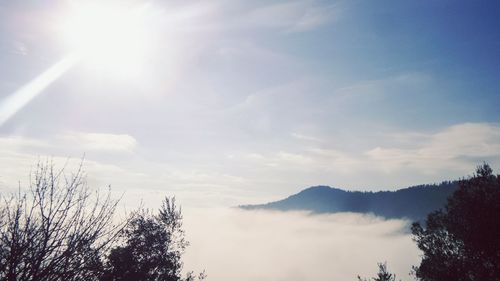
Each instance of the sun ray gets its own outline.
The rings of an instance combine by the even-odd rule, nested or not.
[[[22,87],[2,101],[0,103],[0,126],[1,126],[26,105],[66,72],[78,61],[78,57],[75,55],[68,55],[38,76],[27,84]]]

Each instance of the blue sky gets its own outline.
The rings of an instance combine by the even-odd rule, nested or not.
[[[148,1],[148,32],[154,35],[148,43],[148,53],[141,65],[133,65],[134,74],[127,76],[101,71],[83,63],[76,64],[0,127],[0,164],[5,174],[0,177],[0,185],[7,188],[18,180],[26,180],[29,167],[41,156],[57,159],[78,158],[85,153],[90,181],[96,185],[109,184],[130,194],[177,194],[189,204],[231,205],[276,199],[311,185],[324,184],[351,189],[369,190],[390,189],[466,176],[482,161],[490,162],[495,170],[500,164],[500,96],[498,92],[500,81],[500,5],[493,1],[254,1]],[[61,37],[61,18],[67,17],[67,0],[49,1],[3,1],[0,6],[0,103],[71,52]]]

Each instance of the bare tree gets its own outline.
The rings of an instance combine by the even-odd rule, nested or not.
[[[87,185],[86,178],[82,168],[82,161],[76,170],[72,173],[67,173],[64,168],[56,170],[52,162],[39,162],[31,175],[29,188],[24,191],[20,188],[18,193],[10,196],[4,196],[0,205],[0,280],[14,280],[18,281],[29,280],[98,280],[102,272],[103,265],[101,259],[114,243],[127,222],[116,223],[113,218],[118,201],[110,198],[110,190],[103,194],[97,191],[93,192]]]

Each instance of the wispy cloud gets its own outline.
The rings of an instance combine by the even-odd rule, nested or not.
[[[114,191],[120,194],[126,192],[124,198],[125,205],[132,206],[138,205],[142,199],[151,202],[166,195],[175,195],[188,206],[211,206],[215,205],[232,206],[243,202],[242,198],[250,199],[255,195],[245,188],[249,185],[247,179],[223,170],[200,166],[198,162],[187,165],[181,160],[175,161],[157,161],[150,159],[146,159],[143,149],[133,136],[125,134],[86,133],[73,131],[44,138],[34,138],[18,136],[8,136],[0,137],[0,184],[0,190],[14,191],[20,182],[22,187],[27,187],[29,183],[29,174],[33,167],[39,161],[50,161],[58,168],[67,167],[66,171],[70,172],[80,164],[80,160],[85,153],[84,168],[88,175],[88,182],[95,188],[111,185]]]
[[[327,138],[322,142],[307,142],[276,151],[259,151],[237,154],[233,155],[233,161],[247,162],[251,164],[252,169],[260,171],[264,178],[278,178],[302,187],[318,184],[328,184],[340,187],[372,188],[381,185],[385,188],[423,183],[428,183],[450,179],[456,179],[471,173],[476,166],[484,161],[489,162],[494,168],[500,166],[500,125],[491,123],[462,123],[431,132],[423,131],[396,132],[388,133],[378,137],[374,142],[380,145],[363,149],[347,149],[345,145],[337,146]],[[366,176],[360,177],[354,176],[362,174]]]
[[[279,1],[253,2],[232,1],[218,0],[219,1],[188,3],[190,4],[165,4],[163,11],[167,23],[177,25],[173,30],[195,32],[200,32],[208,31],[212,32],[260,30],[277,30],[283,32],[307,32],[335,22],[341,13],[340,5],[318,1],[302,0],[298,0],[285,2]]]
[[[470,171],[473,166],[478,164],[482,161],[493,161],[496,165],[500,159],[500,126],[497,124],[479,123],[466,123],[455,125],[434,133],[430,133],[425,135],[419,134],[412,147],[408,148],[384,147],[377,147],[365,153],[370,159],[379,163],[379,167],[387,172],[393,172],[400,169],[406,169],[410,168],[421,172],[430,173],[437,173],[441,170],[446,169],[452,169],[466,171]],[[408,136],[413,136],[416,134],[410,132]],[[421,138],[424,141],[418,142]]]
[[[294,2],[289,2],[269,4],[264,6],[256,7],[243,17],[242,21],[250,26],[278,28],[288,32],[302,32],[311,30],[330,23],[337,19],[339,10],[337,6],[330,4],[326,5],[309,1],[292,1]]]
[[[71,132],[44,140],[21,137],[0,137],[2,163],[0,168],[4,172],[0,181],[13,187],[18,180],[25,179],[30,168],[38,157],[52,156],[62,163],[70,156],[78,158],[87,152],[87,165],[92,182],[100,185],[111,184],[121,190],[142,188],[144,193],[162,190],[187,198],[188,204],[216,205],[233,206],[238,204],[262,202],[286,196],[308,186],[326,184],[346,188],[365,189],[382,188],[387,189],[462,177],[472,172],[476,165],[486,160],[496,169],[500,164],[500,125],[492,123],[464,123],[432,131],[392,131],[377,137],[364,149],[357,147],[351,149],[344,144],[335,142],[335,136],[322,136],[323,142],[288,136],[288,142],[267,145],[242,146],[206,154],[200,152],[191,157],[173,154],[168,154],[159,160],[147,156],[158,152],[149,152],[130,135]]]
[[[409,95],[409,89],[422,89],[434,81],[428,74],[420,72],[409,72],[395,75],[391,75],[380,79],[374,79],[358,81],[350,85],[335,89],[335,94],[332,98],[339,100],[354,100],[356,101],[360,99],[376,100],[390,95]]]
[[[323,140],[319,138],[312,136],[302,134],[298,133],[292,133],[291,136],[297,139],[301,140],[317,142],[323,142]]]
[[[28,55],[29,50],[26,44],[20,41],[16,41],[12,42],[12,52],[15,54],[19,55],[24,56]]]
[[[67,133],[59,136],[59,139],[63,141],[68,142],[78,147],[84,151],[118,152],[132,152],[137,146],[137,140],[133,137],[129,135],[125,134],[113,134],[93,133],[71,132]]]

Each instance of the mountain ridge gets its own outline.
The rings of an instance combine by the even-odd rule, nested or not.
[[[445,181],[439,184],[432,184],[418,185],[400,189],[393,191],[349,191],[324,185],[313,186],[305,189],[284,199],[263,204],[251,205],[242,205],[238,207],[247,210],[261,209],[286,211],[299,210],[310,211],[314,213],[333,213],[342,212],[371,213],[375,215],[387,218],[397,218],[415,220],[423,220],[431,212],[437,210],[445,205],[447,199],[458,187],[458,181]]]

